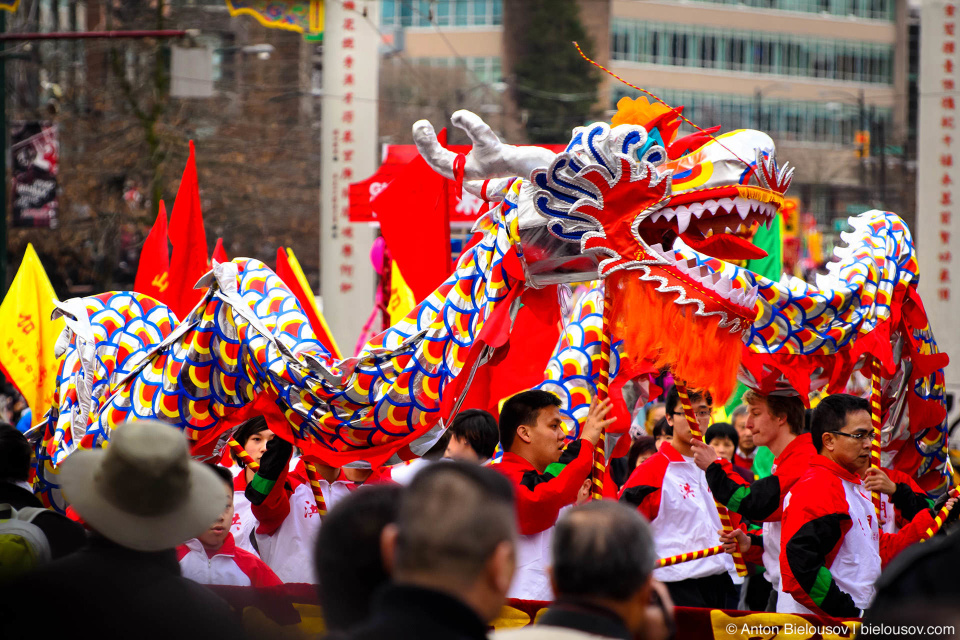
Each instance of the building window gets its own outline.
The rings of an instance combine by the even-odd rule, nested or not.
[[[895,17],[895,0],[692,0],[698,2],[796,12],[822,14],[840,17],[850,17],[873,20],[893,21]]]
[[[868,121],[868,126],[875,131],[884,126],[887,132],[892,131],[892,109],[869,106],[863,115],[856,104],[833,102],[814,102],[767,98],[762,98],[759,104],[754,97],[728,94],[719,94],[652,88],[651,92],[672,106],[684,106],[684,117],[703,128],[721,124],[726,132],[742,128],[759,129],[771,135],[777,143],[783,142],[816,143],[837,147],[853,146],[855,132],[863,128],[860,121],[862,114]],[[612,108],[616,109],[616,102],[624,96],[635,97],[641,94],[628,88],[617,88],[613,94]],[[689,125],[683,123],[679,136],[695,132]],[[757,123],[758,107],[760,119]]]
[[[437,68],[452,68],[460,66],[466,69],[468,73],[468,81],[473,82],[477,85],[489,85],[501,81],[502,77],[501,64],[501,57],[465,57],[461,58],[443,57],[421,57],[409,59],[411,64]]]
[[[611,55],[613,60],[687,67],[710,68],[731,71],[818,78],[890,85],[893,81],[893,46],[868,42],[802,37],[787,33],[763,33],[668,23],[654,23],[637,20],[614,19],[611,24]]]
[[[381,0],[381,24],[385,27],[461,27],[498,26],[502,24],[502,0]]]

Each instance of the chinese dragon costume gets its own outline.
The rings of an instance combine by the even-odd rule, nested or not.
[[[218,456],[237,424],[248,415],[265,414],[273,430],[302,449],[305,458],[333,465],[380,466],[424,454],[443,431],[443,419],[455,413],[476,368],[509,346],[510,328],[526,290],[552,284],[601,280],[603,285],[580,300],[549,364],[542,387],[558,393],[574,433],[596,389],[603,326],[614,344],[609,375],[633,376],[666,368],[689,385],[726,398],[738,378],[759,391],[807,394],[821,388],[842,389],[854,369],[877,366],[883,381],[883,462],[912,474],[931,492],[949,484],[942,369],[947,357],[939,353],[917,292],[917,259],[910,232],[896,214],[874,210],[850,219],[853,229],[828,272],[813,285],[796,279],[769,280],[734,264],[737,259],[758,257],[758,249],[735,234],[740,227],[772,223],[792,178],[792,169],[778,163],[772,138],[758,131],[699,132],[677,139],[682,112],[642,99],[622,101],[614,121],[576,128],[564,152],[503,144],[478,116],[461,110],[452,119],[474,141],[471,153],[458,157],[440,145],[429,122],[415,123],[413,139],[432,168],[488,202],[491,208],[475,226],[481,240],[462,254],[449,278],[399,322],[368,342],[357,356],[336,361],[317,339],[294,295],[261,261],[242,258],[218,265],[197,285],[207,289],[204,299],[180,322],[166,306],[138,293],[114,292],[58,303],[67,325],[57,347],[61,355],[55,400],[37,437],[37,490],[49,505],[62,509],[56,466],[75,449],[103,446],[125,421],[154,417],[186,432],[197,458]],[[609,325],[599,323],[605,305]]]

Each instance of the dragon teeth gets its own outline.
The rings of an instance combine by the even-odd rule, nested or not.
[[[691,218],[691,213],[689,210],[681,211],[677,210],[677,224],[678,234],[682,234],[686,231],[689,226]]]

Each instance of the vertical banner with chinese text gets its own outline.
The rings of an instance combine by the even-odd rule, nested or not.
[[[953,357],[946,371],[947,392],[956,394],[960,391],[960,333],[956,331],[956,320],[960,315],[960,287],[955,291],[952,286],[954,279],[960,284],[960,250],[957,264],[953,260],[953,249],[960,247],[960,212],[957,205],[960,200],[960,128],[960,91],[957,86],[958,64],[958,23],[960,19],[960,0],[925,0],[921,5],[918,162],[917,225],[915,237],[920,268],[920,292],[940,349]]]
[[[57,180],[59,153],[57,126],[51,122],[37,121],[12,122],[10,137],[12,168],[12,201],[13,227],[56,227],[58,207],[57,192]]]
[[[350,184],[368,178],[377,168],[378,125],[379,3],[373,0],[329,0],[325,6],[325,27],[323,44],[322,155],[321,180],[321,237],[320,242],[322,310],[337,343],[341,345],[353,345],[374,303],[375,272],[369,258],[375,231],[368,225],[349,222]]]

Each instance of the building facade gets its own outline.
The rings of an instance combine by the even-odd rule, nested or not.
[[[914,213],[909,137],[911,112],[908,107],[909,65],[909,18],[906,0],[579,0],[582,22],[596,45],[596,59],[629,82],[652,92],[671,105],[684,105],[686,117],[704,127],[722,123],[724,130],[745,127],[767,131],[777,143],[779,158],[798,167],[791,195],[800,197],[802,210],[813,214],[822,228],[839,230],[845,217],[876,206],[899,211],[911,224]],[[383,26],[403,30],[404,56],[410,65],[462,69],[477,92],[498,86],[497,72],[509,88],[511,42],[522,35],[510,31],[511,14],[521,2],[513,0],[440,0],[432,1],[384,0]],[[603,78],[600,102],[610,114],[621,97],[641,94],[612,78]],[[518,114],[510,106],[510,89],[498,102],[503,121],[499,128],[509,139],[519,139]]]

